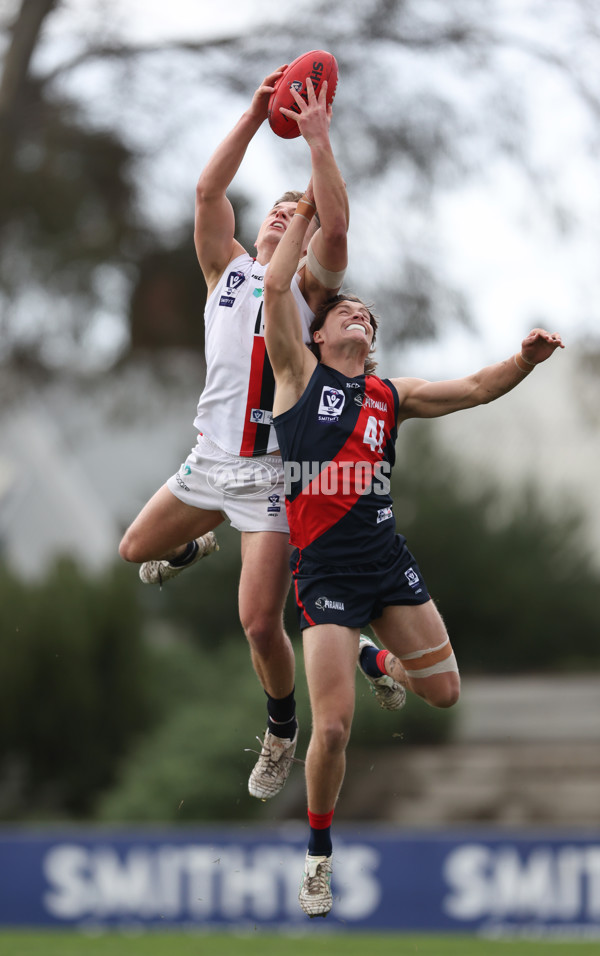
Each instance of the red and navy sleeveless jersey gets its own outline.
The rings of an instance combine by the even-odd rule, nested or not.
[[[395,443],[397,432],[398,394],[391,382],[370,374],[350,378],[324,364],[318,364],[301,398],[293,407],[275,418],[274,423],[285,467],[286,481],[286,501],[291,543],[301,550],[302,556],[318,563],[353,565],[380,560],[392,546],[395,534],[395,523],[390,492],[390,478],[395,459]]]

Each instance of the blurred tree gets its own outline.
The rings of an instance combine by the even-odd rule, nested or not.
[[[385,250],[386,265],[355,272],[361,291],[383,302],[391,295],[403,306],[393,333],[398,340],[430,337],[452,322],[470,322],[469,305],[461,291],[449,285],[429,224],[434,196],[485,173],[500,158],[522,172],[531,195],[537,196],[562,231],[573,229],[575,216],[562,199],[557,172],[547,165],[535,124],[533,101],[545,87],[556,90],[583,122],[581,142],[595,150],[600,102],[596,71],[600,31],[598,6],[589,0],[576,0],[560,10],[529,0],[517,11],[496,1],[419,4],[416,0],[353,0],[345,5],[343,18],[332,4],[317,0],[269,24],[258,9],[250,27],[224,18],[222,35],[192,40],[137,43],[124,39],[107,3],[85,10],[85,30],[62,0],[23,0],[0,32],[6,50],[0,85],[0,128],[3,144],[0,183],[0,217],[4,226],[0,260],[0,302],[4,358],[51,368],[90,361],[94,331],[110,319],[115,343],[104,364],[128,352],[130,329],[123,324],[134,292],[131,313],[134,348],[197,347],[200,280],[190,267],[189,235],[162,223],[160,241],[153,240],[148,197],[169,195],[173,173],[153,184],[149,161],[174,150],[189,129],[202,123],[209,129],[229,96],[249,95],[276,57],[298,52],[297,36],[306,48],[328,45],[337,55],[343,84],[335,104],[335,149],[353,198],[362,192],[370,196],[370,215],[355,228],[376,240],[374,252]],[[69,39],[61,51],[45,28],[56,21]],[[306,167],[290,153],[289,175]],[[171,154],[171,170],[182,164],[181,154]]]
[[[580,535],[583,514],[573,503],[561,498],[560,510],[548,511],[535,487],[525,485],[517,496],[507,499],[491,479],[482,479],[477,490],[461,488],[461,464],[433,447],[423,422],[419,424],[420,433],[402,444],[402,466],[396,468],[393,484],[396,520],[416,558],[448,628],[463,673],[534,673],[600,668],[596,637],[600,630],[600,578]]]
[[[135,602],[135,585],[121,566],[100,581],[85,580],[71,563],[59,563],[45,581],[36,586],[19,582],[4,569],[0,579],[0,666],[3,676],[3,691],[0,700],[0,816],[5,819],[74,816],[83,816],[88,812],[95,793],[113,782],[116,766],[136,737],[154,721],[148,698],[146,653],[141,638],[141,618]]]

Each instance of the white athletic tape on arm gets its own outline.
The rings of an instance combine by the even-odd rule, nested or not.
[[[321,266],[312,248],[312,238],[307,250],[307,267],[315,278],[327,289],[335,290],[341,286],[344,279],[346,270],[335,272],[330,271]]]

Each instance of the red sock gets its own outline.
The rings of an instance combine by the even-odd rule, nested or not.
[[[331,826],[334,810],[332,810],[324,814],[317,814],[307,810],[310,827],[314,829],[325,829]]]
[[[308,810],[308,817],[310,825],[310,833],[308,845],[308,853],[312,856],[331,856],[332,852],[331,829],[331,823],[334,812],[333,808],[330,812],[323,814],[316,814]]]
[[[377,653],[376,660],[377,665],[382,672],[382,674],[386,675],[387,671],[385,666],[385,662],[390,653],[387,649],[382,649]]]

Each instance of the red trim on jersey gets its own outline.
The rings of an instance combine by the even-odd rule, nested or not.
[[[316,626],[316,622],[310,617],[300,598],[296,573],[299,567],[301,559],[301,555],[299,554],[297,563],[293,573],[294,588],[297,607],[301,610],[304,617],[310,626]]]
[[[251,409],[261,409],[261,396],[263,373],[266,354],[265,338],[259,335],[254,335],[250,364],[250,368],[247,403],[245,413],[242,440],[239,454],[243,457],[252,457],[254,453],[258,423],[251,421]]]
[[[344,517],[356,503],[362,492],[356,488],[356,474],[344,476],[344,468],[362,461],[368,462],[372,467],[383,460],[382,451],[377,451],[363,440],[369,416],[384,416],[384,434],[381,445],[382,449],[390,439],[392,430],[396,422],[394,398],[388,386],[379,380],[381,390],[366,378],[365,397],[381,400],[383,389],[388,406],[387,413],[363,404],[353,431],[334,459],[288,504],[288,513],[291,543],[300,548],[305,548]],[[323,494],[323,486],[338,489],[334,494]],[[344,477],[349,487],[344,494]],[[321,427],[328,428],[327,423],[323,423]]]

